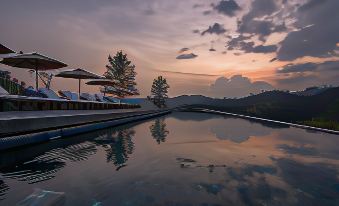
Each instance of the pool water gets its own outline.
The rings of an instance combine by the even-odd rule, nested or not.
[[[0,153],[0,205],[80,205],[84,206],[157,205],[175,206],[190,205],[212,206],[217,205],[339,205],[339,181],[338,177],[339,161],[339,136],[280,125],[210,114],[177,112],[163,117],[94,132],[11,151]]]

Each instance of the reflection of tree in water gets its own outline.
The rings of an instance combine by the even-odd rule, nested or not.
[[[121,167],[127,166],[125,164],[127,161],[129,157],[133,152],[134,148],[134,144],[132,140],[135,134],[135,131],[131,129],[123,129],[119,130],[110,130],[104,134],[95,139],[94,141],[99,144],[106,148],[107,156],[107,162],[114,162],[112,163],[116,166],[118,171]]]
[[[164,120],[164,118],[157,118],[154,123],[150,126],[150,130],[151,134],[158,144],[162,143],[160,142],[165,142],[166,138],[169,133],[169,132],[166,128],[166,124]]]

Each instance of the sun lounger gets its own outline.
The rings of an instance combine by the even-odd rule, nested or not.
[[[61,91],[61,90],[57,92],[63,97],[69,100],[71,100],[75,101],[79,100],[78,94],[68,91]]]
[[[42,95],[38,92],[31,86],[29,87],[24,89],[23,95],[25,96],[32,97],[42,97]]]
[[[0,95],[8,95],[9,93],[4,89],[0,86]]]
[[[97,101],[102,102],[111,102],[106,100],[105,100],[103,95],[101,94],[96,94],[94,95]]]
[[[104,96],[103,98],[107,101],[111,102],[112,103],[118,103],[121,101],[117,98],[116,98],[108,96]]]
[[[88,93],[81,93],[80,95],[80,99],[90,101],[97,101],[95,97],[95,96],[92,95]]]
[[[41,88],[40,87],[39,92],[44,98],[55,99],[61,99],[60,96],[57,95],[53,90],[45,88]]]

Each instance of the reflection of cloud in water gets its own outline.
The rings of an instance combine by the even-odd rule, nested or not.
[[[206,183],[200,183],[193,186],[198,190],[204,190],[208,193],[211,194],[216,195],[222,191],[222,190],[226,187],[220,184],[214,183],[216,184]]]
[[[211,132],[215,134],[218,139],[225,140],[229,140],[234,142],[239,143],[246,141],[252,136],[265,136],[271,133],[272,129],[261,124],[252,122],[247,120],[236,118],[227,118],[225,119],[216,121],[214,124],[211,124]]]
[[[337,175],[338,174],[335,165],[319,163],[304,164],[290,159],[280,158],[282,159],[275,159],[275,160],[281,171],[281,175],[285,182],[292,186],[299,191],[298,195],[298,199],[305,205],[336,205],[335,202],[339,203],[339,181]]]
[[[317,150],[313,147],[306,146],[300,145],[302,146],[292,146],[285,144],[280,144],[282,145],[278,145],[277,148],[282,150],[286,153],[291,154],[308,155],[315,155],[319,154]]]
[[[239,185],[237,189],[239,197],[245,205],[281,205],[282,202],[286,202],[284,200],[288,193],[280,188],[275,187],[268,184],[265,178],[261,177],[262,178],[259,178],[256,184],[252,184],[249,182],[243,182]]]
[[[230,177],[235,180],[241,181],[245,181],[246,177],[251,176],[249,177],[253,177],[255,173],[262,174],[270,174],[272,175],[277,173],[277,169],[275,167],[268,165],[246,165],[244,166],[239,168],[235,168],[231,167],[227,168],[227,172]]]
[[[176,112],[172,114],[171,113],[171,118],[172,117],[178,120],[185,121],[199,121],[197,122],[204,121],[214,119],[221,119],[224,117],[217,115],[205,113],[193,112]]]

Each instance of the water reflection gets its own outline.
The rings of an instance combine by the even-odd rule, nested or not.
[[[9,186],[2,180],[0,180],[0,201],[3,200],[6,193],[9,189]]]
[[[0,205],[14,205],[32,194],[33,189],[38,187],[45,191],[57,191],[65,194],[66,201],[64,205],[91,205],[95,204],[108,205],[304,205],[339,205],[339,184],[338,173],[339,163],[338,136],[324,133],[310,133],[302,129],[278,127],[236,118],[226,118],[216,115],[202,114],[178,113],[166,117],[84,134],[74,137],[0,154]]]
[[[166,128],[166,124],[164,118],[159,118],[154,121],[154,122],[150,127],[150,131],[152,136],[156,141],[159,144],[166,141],[166,138],[169,133],[169,132]]]
[[[134,144],[132,140],[136,132],[132,129],[121,129],[119,130],[113,129],[109,130],[106,130],[104,134],[99,135],[99,137],[93,140],[96,143],[103,146],[104,147],[107,154],[106,156],[107,162],[113,162],[113,164],[117,167],[116,170],[118,170],[126,166],[126,163],[129,157],[133,152],[134,148]]]

